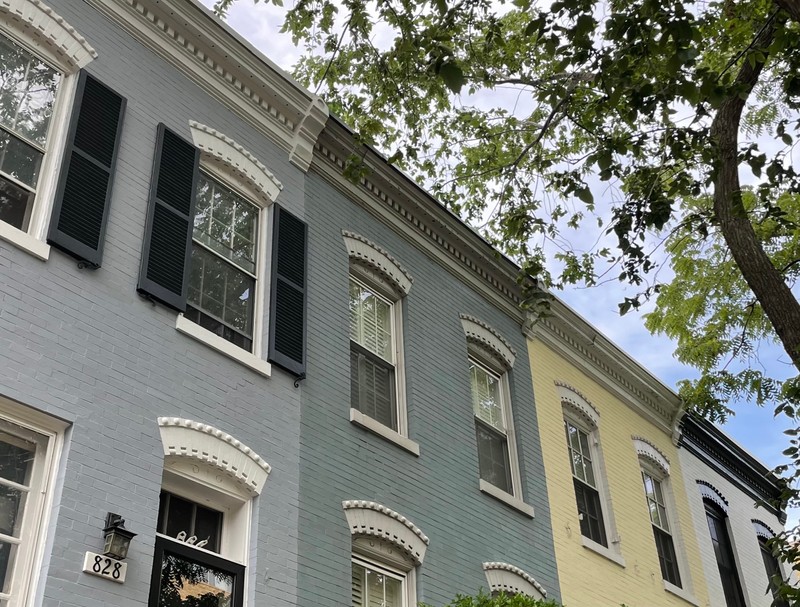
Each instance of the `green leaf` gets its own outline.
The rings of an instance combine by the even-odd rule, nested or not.
[[[447,87],[454,93],[459,94],[466,81],[463,71],[459,65],[453,61],[448,61],[443,63],[439,68],[439,75],[442,79]]]

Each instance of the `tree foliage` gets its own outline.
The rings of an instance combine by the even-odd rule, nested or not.
[[[800,305],[791,289],[797,270],[798,198],[800,179],[793,163],[800,121],[800,0],[715,0],[698,4],[677,0],[298,0],[287,10],[284,28],[305,50],[295,75],[326,98],[333,112],[434,192],[443,203],[475,225],[521,265],[523,282],[554,287],[575,283],[593,284],[610,277],[635,285],[640,293],[620,303],[622,313],[658,293],[657,310],[648,321],[650,329],[666,332],[679,341],[678,357],[701,370],[700,380],[682,385],[682,395],[714,417],[728,414],[727,401],[751,394],[760,402],[777,402],[778,411],[796,419],[800,393],[797,378],[769,378],[750,363],[759,338],[775,340],[785,349],[795,373],[800,369]],[[667,287],[658,283],[659,240],[669,233],[667,253],[673,261],[676,277]],[[794,443],[786,453],[796,475],[800,445]],[[235,0],[218,0],[222,12]],[[543,292],[531,289],[531,304]]]
[[[459,595],[450,603],[445,607],[560,607],[559,603],[551,600],[541,600],[533,598],[523,594],[512,594],[500,593],[496,595],[489,595],[482,591],[477,595],[473,596],[465,595]]]

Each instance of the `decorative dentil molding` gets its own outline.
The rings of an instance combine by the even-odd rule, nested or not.
[[[419,528],[403,516],[384,506],[371,501],[355,500],[346,500],[342,504],[352,536],[371,536],[386,540],[393,544],[409,556],[416,565],[421,565],[424,559],[429,539]]]
[[[727,514],[729,506],[728,500],[724,497],[720,491],[710,483],[704,480],[696,480],[697,485],[702,497],[709,500],[718,506]]]
[[[463,313],[459,315],[467,340],[476,343],[480,346],[489,350],[493,355],[505,368],[510,369],[513,367],[516,356],[516,352],[509,342],[497,331],[485,322],[473,316]]]
[[[533,577],[518,567],[502,562],[484,562],[483,566],[490,589],[494,592],[504,592],[508,594],[523,594],[541,600],[546,599],[547,593],[543,586],[536,581]]]
[[[343,229],[342,233],[344,242],[351,260],[360,263],[364,264],[375,272],[395,291],[401,296],[407,295],[412,287],[413,279],[407,270],[390,254],[378,245],[363,236]]]
[[[598,428],[600,421],[600,415],[598,411],[585,396],[568,384],[556,380],[555,384],[558,390],[559,396],[563,407],[567,408],[574,415],[576,415],[592,428]]]
[[[647,459],[650,463],[656,466],[667,477],[670,473],[670,462],[663,452],[651,442],[642,437],[636,436],[632,436],[633,444],[636,451],[639,457]]]
[[[0,19],[5,27],[23,40],[38,48],[66,74],[76,73],[99,55],[81,34],[50,7],[39,0],[0,0]]]
[[[207,464],[223,472],[246,490],[252,496],[258,495],[263,488],[271,469],[270,465],[251,449],[230,435],[212,426],[195,421],[174,417],[159,417],[158,420],[165,456],[170,456],[191,458]]]
[[[84,0],[124,28],[144,45],[174,65],[201,88],[287,151],[292,162],[305,172],[313,159],[313,147],[327,120],[328,109],[320,97],[309,92],[217,18],[195,0]]]
[[[770,539],[775,537],[775,532],[767,525],[764,522],[757,519],[751,519],[751,522],[754,528],[756,535],[765,539]]]
[[[206,161],[222,164],[225,172],[234,176],[237,184],[251,196],[267,204],[275,201],[283,186],[271,172],[246,149],[229,137],[210,127],[194,121],[189,121],[190,129],[195,146],[200,149]]]

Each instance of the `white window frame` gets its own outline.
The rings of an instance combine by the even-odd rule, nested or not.
[[[577,390],[568,385],[555,382],[561,401],[564,421],[570,423],[587,434],[587,438],[591,455],[595,480],[595,488],[598,492],[603,516],[603,522],[607,543],[607,547],[581,534],[582,546],[625,568],[625,561],[621,552],[621,542],[617,532],[611,496],[606,471],[599,431],[600,417],[598,410]],[[570,446],[564,437],[565,456],[569,456]],[[568,468],[572,477],[571,464],[567,461]],[[576,523],[580,523],[576,507]],[[577,497],[573,496],[574,500],[577,506]]]
[[[210,127],[190,120],[190,127],[194,145],[200,149],[200,171],[213,180],[228,188],[248,202],[259,208],[258,239],[256,254],[255,285],[253,312],[253,340],[252,351],[248,352],[179,314],[176,319],[176,329],[243,365],[266,377],[271,377],[271,366],[265,359],[266,312],[269,308],[268,284],[270,277],[270,242],[274,213],[269,211],[283,187],[270,171],[249,152],[229,137]]]
[[[404,571],[378,560],[372,559],[357,551],[351,556],[351,565],[357,565],[377,572],[397,580],[401,581],[401,604],[395,607],[416,607],[416,574],[414,568]],[[365,605],[362,607],[369,607]]]
[[[48,260],[50,248],[45,241],[60,171],[63,162],[71,112],[78,79],[78,68],[56,62],[50,53],[43,53],[34,40],[24,36],[19,30],[4,26],[0,19],[0,34],[19,46],[60,74],[61,80],[55,97],[40,169],[27,229],[22,230],[0,220],[0,239],[9,243],[43,261]]]
[[[26,502],[23,512],[23,520],[19,540],[15,541],[19,546],[15,560],[8,573],[11,581],[11,595],[0,594],[0,600],[8,601],[8,607],[20,607],[31,604],[37,589],[45,546],[48,527],[53,505],[55,479],[64,444],[64,434],[68,424],[0,397],[0,422],[4,430],[10,434],[36,443],[42,447],[42,453],[37,452]]]
[[[670,474],[643,457],[639,457],[641,471],[647,474],[655,481],[660,483],[669,530],[660,529],[671,536],[677,567],[682,585],[678,586],[662,578],[665,590],[690,602],[696,603],[692,590],[692,580],[680,525],[676,515],[677,509]],[[643,479],[642,488],[645,506],[648,505]],[[656,524],[651,520],[648,512],[648,520],[652,526]],[[658,561],[658,553],[654,543],[656,557]]]
[[[461,313],[459,317],[466,337],[467,355],[467,372],[473,364],[497,378],[502,408],[508,452],[511,482],[511,492],[507,492],[480,477],[480,468],[478,472],[479,487],[480,491],[489,495],[529,517],[534,518],[534,510],[532,506],[524,502],[511,395],[509,374],[516,359],[516,353],[509,342],[497,331],[485,322],[469,314]],[[470,406],[473,416],[473,424],[477,424],[477,417],[472,406],[472,392],[471,379],[468,375],[467,384],[470,395]],[[480,456],[477,450],[477,436],[475,435],[476,456],[480,467]]]

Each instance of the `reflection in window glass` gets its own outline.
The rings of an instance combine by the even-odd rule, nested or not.
[[[173,554],[165,553],[162,560],[159,592],[158,607],[231,607],[234,583],[234,574]]]
[[[354,561],[352,567],[352,607],[402,607],[403,580],[400,576],[392,575],[373,567]]]
[[[0,149],[0,220],[23,230],[27,229],[43,156],[56,93],[62,76],[32,54],[0,34]]]
[[[254,316],[254,301],[256,285],[257,240],[259,209],[231,190],[201,173],[198,181],[197,196],[186,317],[230,342],[248,351],[252,351]]]

